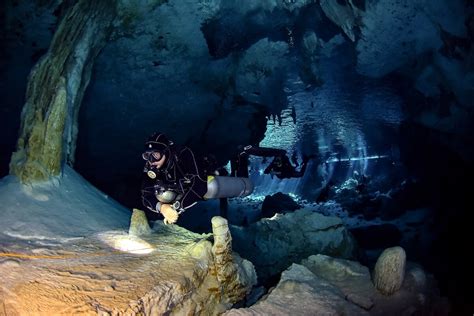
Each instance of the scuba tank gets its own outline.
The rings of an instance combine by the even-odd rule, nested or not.
[[[238,177],[220,176],[208,176],[207,183],[208,192],[204,195],[204,199],[228,198],[235,197],[242,197],[247,196],[252,193],[254,187],[249,178]]]

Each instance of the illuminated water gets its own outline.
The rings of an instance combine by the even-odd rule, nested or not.
[[[259,194],[272,194],[279,191],[286,193],[298,193],[302,185],[322,186],[331,179],[343,181],[356,171],[360,174],[370,174],[374,172],[374,168],[383,164],[389,164],[396,160],[398,152],[396,138],[398,126],[402,119],[402,100],[395,87],[396,83],[387,80],[381,81],[363,78],[345,70],[343,66],[336,65],[331,61],[322,66],[324,82],[322,86],[306,90],[303,84],[295,74],[288,79],[286,90],[288,95],[288,108],[282,112],[281,126],[278,121],[268,120],[266,136],[259,146],[281,148],[287,150],[290,156],[296,149],[301,163],[301,153],[317,154],[317,158],[313,160],[303,178],[279,180],[260,173],[269,162],[262,163],[262,159],[257,158],[252,159],[251,177]],[[292,106],[295,110],[297,125],[293,123]]]

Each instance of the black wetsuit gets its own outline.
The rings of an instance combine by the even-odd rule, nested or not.
[[[158,171],[156,178],[152,179],[147,174],[147,170],[146,165],[144,170],[142,188],[142,200],[145,207],[156,213],[156,206],[158,202],[157,193],[168,190],[176,193],[176,198],[168,204],[172,204],[177,201],[179,202],[179,209],[185,210],[191,207],[199,201],[203,200],[207,190],[207,170],[203,166],[201,161],[196,159],[193,152],[187,147],[173,146],[171,149],[171,155],[167,159],[164,166]]]
[[[303,162],[299,171],[297,171],[295,166],[292,165],[289,159],[286,155],[281,156],[277,156],[264,171],[265,174],[276,175],[279,179],[290,178],[296,178],[304,176],[308,161],[308,157],[304,157]]]

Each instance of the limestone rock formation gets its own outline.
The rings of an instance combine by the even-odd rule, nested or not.
[[[27,239],[31,244],[36,243],[48,245],[78,239],[104,231],[115,230],[127,231],[130,219],[130,210],[124,207],[91,185],[70,167],[66,166],[61,177],[52,181],[28,185],[21,184],[17,177],[11,175],[0,179],[0,200],[2,204],[0,215],[0,241],[18,237],[20,241]]]
[[[386,295],[390,295],[399,290],[402,285],[405,276],[406,254],[403,248],[399,247],[392,247],[384,250],[377,260],[374,270],[373,282],[378,291]]]
[[[0,156],[0,176],[8,175],[8,165],[18,139],[19,121],[21,113],[21,106],[25,101],[25,92],[28,74],[33,66],[46,51],[53,36],[52,30],[56,29],[60,3],[65,1],[47,0],[45,1],[2,1],[0,12],[0,20],[2,24],[0,54],[0,83],[0,95],[2,95],[2,113],[0,117],[0,132],[2,136],[2,152]]]
[[[436,27],[424,10],[420,10],[420,6],[419,1],[408,1],[403,5],[399,5],[399,2],[395,0],[384,0],[371,3],[361,18],[361,38],[357,44],[357,71],[362,74],[375,77],[380,77],[391,72],[409,62],[413,60],[418,55],[437,48],[441,44]]]
[[[72,162],[74,153],[77,133],[77,116],[84,92],[89,82],[93,61],[104,44],[108,33],[109,27],[115,14],[115,2],[110,0],[93,1],[89,0],[81,0],[71,7],[64,17],[55,34],[47,53],[35,66],[30,74],[26,96],[26,102],[23,109],[20,135],[17,145],[17,150],[12,156],[10,166],[10,172],[20,178],[23,183],[28,183],[46,180],[52,176],[59,176],[64,160]]]
[[[129,235],[120,231],[109,231],[75,242],[51,248],[40,248],[25,247],[22,253],[11,259],[0,258],[0,273],[3,277],[0,292],[0,304],[3,308],[2,312],[8,315],[48,314],[52,315],[67,314],[133,315],[169,315],[198,314],[213,315],[223,312],[245,296],[255,282],[255,274],[238,273],[238,271],[252,271],[252,264],[244,260],[234,261],[231,256],[222,264],[215,261],[211,243],[205,239],[209,236],[195,234],[175,225],[166,226],[159,221],[155,223],[153,233],[139,237]],[[215,270],[230,272],[225,275],[225,279],[216,276]],[[229,254],[229,248],[220,248],[224,253]]]
[[[230,228],[234,241],[233,245],[235,250],[245,258],[250,260],[256,267],[259,278],[263,280],[284,270],[294,262],[298,262],[312,254],[319,253],[345,258],[353,258],[356,246],[353,237],[344,226],[339,218],[325,216],[307,209],[304,209],[282,215],[278,214],[270,219],[264,219],[247,227],[230,226]]]
[[[322,0],[320,3],[323,10],[327,17],[336,24],[341,27],[344,32],[349,38],[353,43],[356,39],[356,33],[358,25],[358,20],[360,17],[359,9],[352,3],[354,1],[346,1],[344,5],[341,4],[340,1]]]
[[[212,234],[196,234],[176,225],[165,225],[159,220],[150,231],[142,210],[135,210],[131,220],[129,211],[93,187],[66,165],[63,176],[53,181],[32,185],[22,185],[14,175],[0,180],[0,198],[2,205],[0,216],[0,315],[58,315],[63,314],[110,315],[215,314],[225,311],[238,301],[244,299],[256,282],[256,275],[252,264],[231,252],[229,235],[223,239],[221,250],[230,256],[216,263],[210,240]],[[221,271],[224,277],[218,280],[216,271]]]
[[[286,95],[283,91],[284,82],[286,78],[286,73],[289,66],[287,58],[289,47],[287,43],[282,41],[274,42],[265,37],[253,45],[246,51],[239,63],[236,70],[235,81],[235,88],[237,93],[249,101],[267,105],[275,112],[282,110],[287,104]],[[260,92],[258,94],[252,93],[256,91]]]
[[[221,285],[223,292],[228,296],[233,298],[235,302],[249,294],[249,288],[250,288],[257,283],[257,276],[254,268],[252,264],[246,260],[242,260],[238,254],[232,254],[232,240],[228,225],[227,220],[221,217],[217,216],[212,218],[212,225],[214,240],[214,244],[212,248],[212,252],[214,256],[216,275],[217,279]]]
[[[374,292],[372,283],[370,281],[370,273],[367,267],[362,266],[357,261],[342,260],[322,255],[313,255],[302,261],[302,264],[310,270],[316,275],[336,285],[344,294],[347,300],[360,307],[366,310],[370,310],[374,306],[374,301],[372,293]]]
[[[214,238],[214,244],[212,250],[215,257],[216,265],[216,272],[217,278],[220,282],[224,282],[227,278],[229,274],[232,274],[232,266],[228,267],[227,268],[228,264],[232,262],[232,245],[231,243],[232,239],[228,227],[227,220],[221,217],[217,216],[212,218],[212,227]]]
[[[388,296],[381,294],[373,285],[370,274],[369,269],[354,261],[332,258],[328,256],[320,255],[310,256],[307,260],[303,260],[302,264],[310,270],[317,276],[325,280],[338,287],[344,294],[347,300],[355,304],[368,311],[372,315],[392,315],[412,313],[430,314],[437,313],[441,315],[447,315],[449,308],[449,304],[446,299],[439,296],[436,282],[432,276],[426,274],[420,266],[410,262],[407,263],[407,277],[399,291],[396,295]]]
[[[137,209],[133,209],[129,230],[129,235],[132,235],[137,236],[149,234],[151,233],[151,229],[148,223],[148,220],[144,211]]]
[[[320,60],[332,56],[338,46],[346,42],[342,34],[337,34],[326,42],[313,31],[309,31],[304,34],[301,43],[301,57],[299,74],[301,78],[305,83],[315,85],[321,85],[323,82],[320,68]]]
[[[410,315],[414,314],[429,315],[447,315],[449,308],[448,302],[439,296],[434,279],[430,275],[426,275],[421,267],[412,264],[408,265],[407,279],[398,293],[392,296],[387,296],[380,293],[375,289],[371,281],[369,269],[354,261],[334,258],[323,255],[313,255],[302,261],[302,265],[294,264],[282,274],[281,280],[274,289],[254,305],[248,308],[232,309],[223,315],[357,315]]]
[[[315,276],[312,272],[302,265],[294,264],[282,274],[279,284],[269,294],[254,305],[248,308],[233,309],[223,314],[226,316],[239,315],[369,315],[365,310],[346,300],[343,292],[335,286]]]
[[[474,155],[470,141],[464,135],[470,134],[472,125],[471,118],[473,93],[473,73],[472,66],[473,46],[468,43],[473,42],[469,37],[469,9],[462,0],[444,1],[414,1],[383,0],[368,2],[360,17],[360,38],[356,43],[357,59],[357,72],[366,76],[379,78],[396,71],[400,72],[414,83],[414,89],[425,97],[415,101],[410,106],[414,111],[412,120],[426,128],[431,137],[459,154],[466,160],[471,160]],[[420,109],[417,105],[425,98],[430,106],[426,109]]]

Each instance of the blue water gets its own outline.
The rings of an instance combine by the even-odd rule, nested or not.
[[[353,175],[355,170],[358,174],[372,175],[397,162],[397,135],[398,127],[403,118],[402,109],[403,100],[397,92],[397,83],[389,80],[378,80],[363,78],[349,69],[353,68],[338,64],[336,60],[328,60],[320,65],[324,84],[319,87],[307,89],[296,74],[289,75],[286,85],[288,108],[283,111],[281,126],[278,121],[268,120],[265,137],[259,146],[281,148],[287,150],[290,156],[296,149],[301,163],[301,153],[317,154],[317,158],[312,160],[303,178],[280,180],[261,173],[268,163],[257,157],[251,159],[251,178],[256,188],[254,193],[258,195],[272,194],[279,191],[285,193],[300,194],[305,186],[311,186],[315,189],[319,188],[330,180],[342,182]],[[296,125],[291,116],[293,106],[296,112]]]

